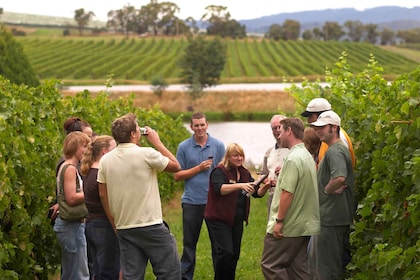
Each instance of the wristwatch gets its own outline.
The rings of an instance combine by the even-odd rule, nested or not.
[[[283,223],[284,221],[284,219],[279,219],[277,218],[275,219],[276,223]]]

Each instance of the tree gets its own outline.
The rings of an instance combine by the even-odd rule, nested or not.
[[[339,41],[341,37],[345,34],[343,30],[342,32],[342,27],[336,22],[330,22],[328,21],[324,23],[323,28],[323,35],[324,41],[335,40],[335,41]]]
[[[90,11],[86,13],[84,9],[82,7],[81,9],[75,10],[75,13],[74,18],[78,25],[79,33],[79,35],[82,35],[83,31],[83,30],[89,23],[95,15],[92,11]]]
[[[314,36],[314,39],[317,40],[322,40],[323,36],[323,33],[321,29],[317,27],[316,27],[314,28],[313,28],[312,32]]]
[[[194,38],[189,36],[189,41],[187,46],[184,51],[184,53],[179,62],[181,70],[180,78],[182,82],[188,84],[190,88],[198,88],[202,90],[207,87],[216,86],[219,80],[226,61],[226,53],[227,49],[225,44],[217,37],[211,40],[207,40],[202,36],[198,36]]]
[[[186,20],[185,18],[185,22],[190,28],[194,34],[198,33],[199,28],[198,28],[196,20],[190,16]]]
[[[163,76],[164,75],[158,74],[156,75],[155,75],[151,78],[150,83],[151,84],[153,93],[159,98],[161,98],[165,89],[169,86],[167,82],[165,80]]]
[[[385,28],[380,32],[381,44],[381,45],[394,44],[395,44],[395,33],[394,31],[387,28]]]
[[[403,40],[404,40],[405,43],[420,43],[420,28],[416,28],[416,29],[407,30],[403,31],[399,31],[397,34],[397,36]]]
[[[126,35],[126,38],[128,38],[130,32],[134,32],[139,28],[138,24],[137,11],[134,6],[126,5],[122,9],[109,11],[107,15],[108,16],[107,27],[110,27],[117,31],[119,31]]]
[[[377,25],[373,24],[366,24],[365,27],[366,34],[365,41],[370,43],[375,44],[377,40],[378,34],[377,29]]]
[[[222,37],[241,38],[246,37],[246,27],[235,20],[231,18],[230,14],[227,10],[227,7],[223,6],[210,5],[206,7],[206,13],[202,16],[201,20],[208,23],[207,32],[208,35],[217,35]]]
[[[171,26],[175,27],[175,35],[179,35],[179,29],[181,20],[177,17],[174,14],[179,13],[180,9],[175,3],[169,2],[163,2],[156,5],[158,5],[158,12],[157,17],[156,19],[158,28],[161,30],[167,27],[167,26]]]
[[[175,35],[178,35],[180,28],[186,28],[180,25],[181,21],[175,14],[179,12],[180,8],[174,3],[170,2],[165,2],[159,3],[156,1],[151,1],[149,4],[142,6],[139,12],[139,20],[142,30],[152,30],[154,35],[163,34],[169,31]]]
[[[264,37],[274,39],[275,41],[279,41],[277,40],[281,39],[282,33],[282,29],[281,25],[277,24],[272,24],[269,28],[268,34],[267,32]]]
[[[283,40],[296,40],[299,38],[300,34],[300,30],[301,26],[300,27],[300,22],[293,20],[292,20],[288,19],[290,20],[285,20],[282,26],[281,31],[282,36],[281,36]]]
[[[302,34],[302,38],[305,40],[312,40],[314,37],[313,33],[309,30],[305,30]]]
[[[176,18],[164,26],[163,31],[162,31],[164,35],[176,35],[174,36],[183,35],[189,35],[192,33],[191,30],[190,26],[184,21],[176,17]]]
[[[364,27],[362,23],[363,22],[358,21],[360,20],[354,21],[349,20],[344,23],[344,27],[346,27],[348,31],[347,34],[351,41],[356,42],[360,42],[363,36]]]
[[[210,29],[209,27],[208,32],[208,34],[221,36],[222,38],[229,37],[234,39],[237,38],[241,38],[239,39],[246,37],[246,26],[241,24],[237,21],[233,19],[231,19],[227,21],[222,23],[221,28],[221,32],[218,34],[213,34]]]
[[[29,86],[39,86],[39,81],[34,72],[23,50],[23,47],[13,38],[12,34],[7,31],[4,26],[0,25],[0,75],[1,75],[10,80],[10,82],[20,85],[21,84],[25,84]]]

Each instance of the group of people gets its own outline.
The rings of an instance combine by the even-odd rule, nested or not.
[[[54,229],[62,249],[62,279],[144,279],[147,262],[151,262],[153,272],[158,279],[193,279],[196,262],[196,249],[203,222],[206,223],[211,243],[214,279],[234,279],[241,248],[242,234],[250,212],[250,197],[261,198],[267,193],[268,218],[261,262],[264,279],[340,279],[350,259],[349,234],[354,212],[354,154],[351,140],[341,127],[341,119],[331,108],[329,102],[321,97],[310,102],[302,116],[307,117],[310,125],[307,129],[301,119],[275,115],[270,121],[275,143],[264,155],[262,172],[266,177],[261,184],[256,184],[251,172],[246,168],[244,150],[239,144],[231,143],[226,146],[207,132],[208,122],[204,113],[192,114],[190,125],[193,135],[179,144],[176,155],[172,154],[160,140],[158,133],[150,127],[145,126],[146,134],[142,135],[135,114],[127,114],[115,120],[111,126],[112,136],[97,136],[92,139],[92,130],[87,122],[74,118],[65,122],[66,137],[63,148],[64,157],[57,166],[57,194],[60,195],[58,185],[63,184],[65,199],[70,206],[85,203],[89,211],[85,219],[70,221],[60,218],[59,209],[56,205],[51,207]],[[184,191],[182,196],[183,250],[179,259],[175,239],[163,219],[157,176],[157,172],[171,172],[177,181],[184,181]],[[140,137],[146,137],[153,147],[140,147]],[[82,191],[77,191],[76,183],[82,185]],[[70,123],[76,127],[72,130],[68,128]]]
[[[160,279],[181,279],[180,264],[175,239],[163,221],[157,176],[159,172],[177,172],[181,168],[175,157],[161,141],[157,132],[146,125],[146,137],[153,147],[142,147],[138,145],[142,134],[135,115],[130,113],[115,120],[111,126],[112,136],[104,135],[93,137],[90,124],[78,118],[69,118],[64,125],[66,135],[63,146],[63,159],[57,164],[57,197],[63,196],[68,206],[75,208],[81,204],[86,204],[88,212],[87,217],[75,220],[60,216],[60,207],[56,204],[50,207],[51,217],[54,221],[54,230],[62,250],[61,279],[144,279],[145,271],[148,261],[152,263],[154,274]]]
[[[273,135],[278,140],[274,149],[279,146],[288,149],[288,154],[277,165],[280,170],[274,189],[273,199],[270,206],[261,264],[262,271],[265,279],[343,279],[346,265],[351,261],[349,236],[355,210],[354,185],[354,169],[355,159],[352,143],[346,132],[341,127],[341,118],[332,110],[331,105],[325,98],[316,98],[310,101],[306,109],[301,115],[308,118],[308,125],[307,129],[300,118],[282,118],[276,135],[276,124],[272,122]],[[274,150],[270,149],[267,153],[264,162],[268,162]],[[275,164],[265,168],[271,173]]]

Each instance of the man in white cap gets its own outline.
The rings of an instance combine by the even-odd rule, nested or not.
[[[326,111],[332,110],[331,104],[324,98],[313,98],[308,104],[305,111],[301,113],[301,116],[308,118],[308,123],[310,124],[316,121],[320,114]],[[351,156],[352,162],[352,166],[355,167],[355,158],[354,151],[351,139],[342,127],[340,130],[340,137],[343,141],[343,142],[349,150]],[[324,156],[327,149],[328,149],[328,145],[324,142],[322,142],[319,151],[318,160],[318,164]]]
[[[321,279],[341,279],[343,272],[342,258],[346,248],[350,232],[350,225],[353,224],[354,210],[354,176],[351,156],[348,149],[339,136],[341,121],[340,117],[333,111],[325,111],[318,117],[317,121],[311,123],[320,139],[328,145],[328,149],[324,157],[320,162],[317,173],[320,208],[321,232],[316,243],[318,267],[318,272]]]

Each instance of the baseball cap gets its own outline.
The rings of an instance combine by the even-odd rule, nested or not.
[[[301,116],[306,117],[308,117],[315,113],[320,113],[326,111],[331,110],[331,105],[326,99],[322,98],[313,98],[308,104],[305,111],[301,113]]]
[[[341,124],[341,120],[339,116],[333,111],[326,111],[322,113],[321,113],[318,118],[317,121],[310,124],[312,126],[325,126],[330,124],[331,125],[335,125],[340,126]]]

